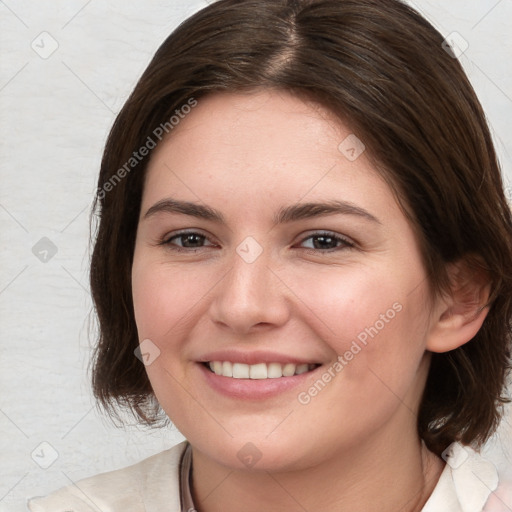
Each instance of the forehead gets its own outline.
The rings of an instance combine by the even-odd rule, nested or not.
[[[340,199],[363,205],[380,204],[387,209],[394,200],[388,186],[373,167],[366,155],[364,143],[344,124],[324,108],[280,90],[261,90],[248,93],[216,93],[198,100],[197,104],[153,151],[147,172],[143,202],[147,205],[160,199],[168,192],[186,199],[218,202],[219,197],[224,198],[224,207],[244,205],[297,202],[304,200]]]
[[[258,89],[248,92],[217,92],[206,96],[197,101],[197,106],[181,117],[156,152],[167,143],[172,144],[188,140],[190,132],[194,134],[196,144],[200,141],[203,147],[207,148],[229,146],[240,149],[263,149],[262,145],[266,145],[270,153],[277,146],[281,145],[280,151],[284,152],[285,147],[296,148],[298,142],[314,142],[318,149],[333,143],[351,133],[335,116],[320,104],[302,99],[286,91],[277,89]],[[310,144],[302,144],[305,149]]]

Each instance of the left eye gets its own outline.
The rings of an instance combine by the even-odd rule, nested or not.
[[[308,240],[313,240],[311,249],[315,250],[323,250],[326,252],[331,250],[347,248],[354,247],[354,244],[347,239],[343,237],[337,235],[333,233],[325,232],[327,233],[316,233],[309,236],[302,241],[302,244]]]

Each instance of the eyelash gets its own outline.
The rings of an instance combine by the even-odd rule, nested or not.
[[[304,248],[309,253],[330,253],[342,250],[353,249],[355,248],[355,244],[348,239],[344,237],[328,231],[320,231],[308,235],[306,238],[302,239],[300,243],[312,238],[322,237],[322,236],[331,238],[334,242],[338,243],[341,242],[341,245],[337,247],[325,250],[312,248]],[[171,241],[177,238],[184,237],[187,235],[197,235],[203,239],[208,241],[208,237],[196,231],[188,231],[184,230],[174,234],[159,241],[157,245],[162,246],[167,246],[168,249],[177,252],[182,252],[195,253],[205,248],[206,247],[190,248],[180,247],[171,243]]]

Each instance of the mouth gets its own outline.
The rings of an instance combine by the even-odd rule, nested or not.
[[[210,372],[222,377],[237,379],[266,380],[269,379],[279,379],[285,377],[292,377],[313,371],[321,365],[316,363],[306,363],[302,364],[273,362],[267,363],[263,362],[249,365],[249,364],[227,361],[208,361],[202,363]]]
[[[290,392],[306,389],[323,370],[325,363],[319,363],[318,358],[311,355],[307,358],[278,352],[261,350],[249,352],[231,349],[226,349],[202,355],[200,359],[195,361],[202,377],[199,382],[203,384],[217,396],[222,396],[232,400],[243,401],[247,403],[257,402],[287,396],[291,397]]]

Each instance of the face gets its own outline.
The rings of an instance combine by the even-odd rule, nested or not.
[[[225,466],[243,468],[253,456],[258,468],[270,470],[307,467],[354,447],[375,444],[383,434],[399,437],[416,429],[415,414],[429,366],[425,348],[430,319],[426,305],[428,285],[414,231],[399,208],[388,185],[377,174],[352,131],[320,108],[283,92],[266,90],[245,94],[220,93],[203,98],[154,151],[147,170],[132,271],[133,296],[138,335],[150,355],[146,367],[154,392],[164,410],[197,451]]]

